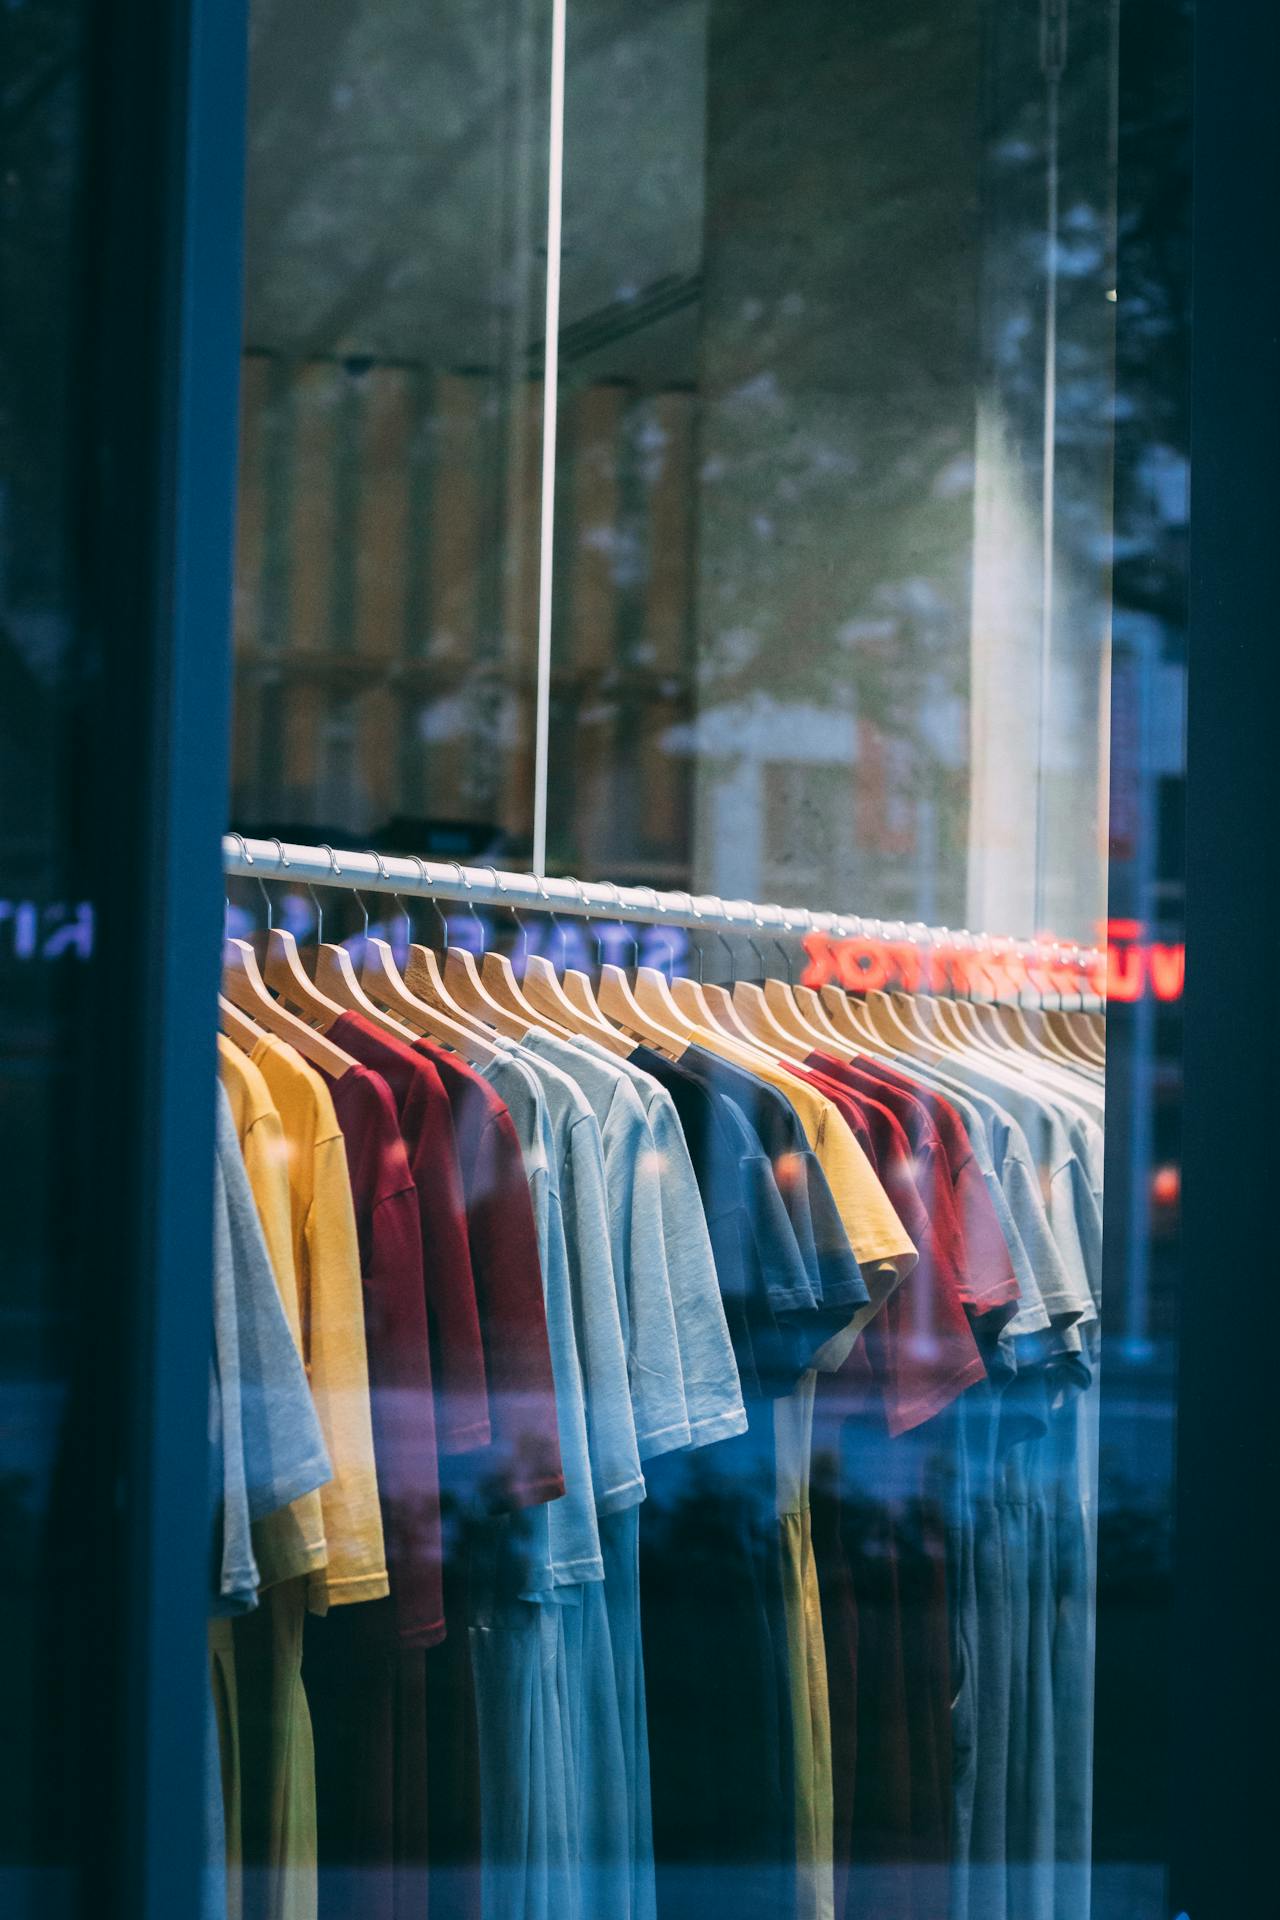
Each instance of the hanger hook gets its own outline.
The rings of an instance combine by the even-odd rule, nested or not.
[[[620,918],[619,924],[623,930],[624,936],[630,939],[632,950],[632,965],[635,969],[639,964],[639,942],[635,935],[627,933],[628,923]],[[621,909],[621,895],[617,883],[611,882],[602,883],[609,888],[616,906]],[[602,955],[602,941],[596,940],[598,960]]]
[[[562,973],[567,965],[567,932],[555,911],[548,894],[544,876],[538,875],[535,880],[553,929],[559,937],[561,946],[560,969]],[[577,886],[580,897],[585,897],[582,892],[581,883],[571,879],[570,884]]]
[[[405,923],[405,940],[406,952],[413,943],[413,924],[411,914],[405,897],[397,891],[392,897],[404,915]],[[426,866],[419,855],[409,855],[417,865],[420,884],[425,892],[427,884]]]
[[[703,974],[704,962],[700,937],[691,942],[696,957],[697,965],[697,980],[699,985],[703,985]],[[696,905],[692,893],[685,889],[684,896],[688,909],[696,925],[699,927],[704,917]]]
[[[490,866],[489,870],[496,890],[503,896],[507,911],[513,920],[521,938],[521,975],[527,963],[529,954],[529,932],[514,904],[507,901],[507,891],[495,866]]]
[[[767,969],[762,951],[756,942],[744,928],[744,937],[755,955],[760,971],[762,982],[767,976]],[[760,919],[758,913],[753,909],[753,922],[757,928],[763,928],[763,923]]]
[[[273,928],[273,904],[265,883],[260,873],[254,876],[264,902],[266,921],[266,931],[269,935]],[[277,839],[275,843],[280,853],[281,860],[287,866],[281,842]],[[241,845],[246,858],[252,863],[252,856],[248,855],[242,837],[237,835],[241,840]]]
[[[237,832],[229,830],[228,836],[238,841],[242,858],[248,865],[253,866],[253,857],[249,852],[243,835]],[[224,939],[227,933],[231,903],[229,888],[229,876],[224,873]]]
[[[472,884],[467,877],[465,867],[454,858],[449,862],[455,867],[459,881],[463,885],[466,892],[466,902],[468,911],[476,926],[480,939],[480,952],[482,956],[485,951],[486,930],[476,908],[473,897]]]
[[[783,960],[788,986],[794,988],[794,979],[792,958],[781,937],[775,936],[771,942]],[[785,911],[780,906],[775,908],[779,915],[783,934],[792,933],[791,921]]]
[[[643,883],[637,890],[648,894],[656,913],[661,913],[659,892],[651,885]],[[674,975],[674,951],[671,942],[664,940],[667,952],[667,976],[669,984]],[[660,919],[651,924],[657,926],[665,926],[666,922]]]
[[[736,957],[730,941],[726,935],[721,925],[717,925],[715,929],[716,937],[725,950],[728,958],[730,979],[729,984],[731,989],[736,983]],[[722,897],[714,896],[715,902],[721,917],[725,917],[725,904]]]
[[[316,920],[316,943],[317,947],[323,944],[323,911],[314,885],[309,881],[305,883],[314,908]],[[328,854],[331,871],[340,877],[341,871],[332,847],[321,842],[323,851]]]
[[[362,915],[362,935],[365,940],[369,938],[370,916],[368,906],[362,893],[353,886],[352,891]],[[380,877],[382,871],[382,864],[381,857],[372,850],[366,850],[370,857],[374,858],[377,865],[377,871]]]

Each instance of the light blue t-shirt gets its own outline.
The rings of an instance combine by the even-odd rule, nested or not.
[[[609,1217],[611,1259],[619,1293],[619,1313],[627,1354],[629,1383],[638,1450],[641,1460],[687,1446],[691,1440],[663,1229],[656,1145],[638,1092],[613,1063],[539,1030],[530,1030],[522,1043],[525,1052],[562,1068],[586,1096],[600,1126]]]
[[[548,1338],[555,1393],[557,1425],[565,1492],[559,1499],[524,1511],[520,1516],[521,1590],[530,1597],[604,1577],[587,1435],[584,1386],[575,1328],[570,1273],[553,1127],[546,1098],[533,1071],[512,1052],[504,1052],[480,1070],[506,1104],[521,1147],[533,1210],[543,1279]]]
[[[558,1174],[576,1344],[580,1362],[592,1480],[598,1512],[618,1511],[642,1501],[645,1492],[633,1413],[618,1281],[613,1266],[604,1150],[599,1123],[584,1093],[571,1078],[549,1060],[526,1049],[519,1057],[535,1073],[548,1108],[553,1149],[550,1156]]]
[[[1000,1069],[989,1072],[965,1055],[949,1059],[947,1073],[962,1086],[986,1095],[1022,1131],[1043,1184],[1047,1217],[1071,1287],[1080,1304],[1079,1320],[1083,1323],[1096,1319],[1095,1301],[1100,1291],[1100,1272],[1095,1269],[1101,1243],[1100,1201],[1091,1198],[1089,1170],[1081,1161],[1055,1097],[1032,1080],[1020,1083]],[[1098,1213],[1096,1234],[1089,1216],[1095,1205]]]
[[[330,1481],[332,1474],[304,1367],[286,1318],[249,1183],[228,1098],[220,1083],[217,1088],[214,1183],[213,1336],[210,1400],[211,1471],[215,1501],[222,1509],[222,1549],[215,1614],[246,1612],[256,1604],[259,1575],[252,1549],[249,1525]]]

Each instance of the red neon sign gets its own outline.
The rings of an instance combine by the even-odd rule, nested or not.
[[[1148,995],[1165,1004],[1180,999],[1184,989],[1185,945],[1143,941],[1141,922],[1116,919],[1101,924],[1105,947],[1092,954],[1066,955],[1050,935],[1032,943],[995,940],[979,948],[943,942],[920,948],[910,941],[862,936],[840,940],[821,933],[806,934],[803,944],[810,959],[801,983],[814,988],[833,983],[855,993],[895,988],[1014,1000],[1028,989],[1042,995],[1071,997],[1089,993],[1109,1001],[1134,1002]]]

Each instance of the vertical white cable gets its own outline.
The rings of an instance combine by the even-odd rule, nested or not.
[[[1067,0],[1043,0],[1041,28],[1041,58],[1046,90],[1046,172],[1044,354],[1043,366],[1041,610],[1038,685],[1035,853],[1033,932],[1045,927],[1049,895],[1048,855],[1049,815],[1048,775],[1051,737],[1055,578],[1057,352],[1060,102],[1060,82],[1066,56]]]
[[[553,0],[548,161],[547,240],[542,464],[532,869],[538,879],[545,876],[546,856],[552,621],[552,602],[557,410],[565,80],[566,0]]]

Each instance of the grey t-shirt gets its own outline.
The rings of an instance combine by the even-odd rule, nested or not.
[[[980,1127],[970,1135],[978,1153],[978,1140],[1003,1193],[1004,1206],[1013,1224],[1025,1259],[1016,1266],[1022,1296],[1023,1276],[1027,1269],[1054,1328],[1053,1344],[1077,1353],[1081,1348],[1080,1321],[1093,1318],[1094,1310],[1090,1297],[1078,1227],[1073,1215],[1064,1214],[1063,1195],[1071,1190],[1060,1182],[1057,1194],[1058,1225],[1066,1230],[1061,1245],[1045,1204],[1044,1187],[1023,1129],[1000,1101],[968,1080],[963,1081],[935,1058],[914,1055],[896,1063],[961,1106],[967,1130],[975,1113]],[[1029,1288],[1026,1295],[1032,1310],[1012,1323],[1016,1338],[1035,1333],[1044,1326]]]
[[[629,1383],[638,1450],[642,1460],[687,1446],[691,1438],[665,1245],[656,1146],[639,1094],[615,1064],[539,1030],[530,1030],[522,1044],[525,1051],[562,1068],[586,1096],[599,1123],[603,1148],[613,1270],[619,1286],[619,1312],[627,1354]]]
[[[505,1052],[480,1070],[507,1105],[522,1151],[534,1215],[543,1280],[549,1346],[555,1390],[557,1424],[565,1492],[559,1499],[520,1512],[521,1591],[529,1598],[604,1577],[587,1435],[583,1375],[577,1340],[554,1132],[548,1105],[536,1075],[514,1052]]]
[[[229,1101],[221,1084],[217,1087],[214,1184],[213,1335],[210,1404],[211,1457],[215,1500],[221,1504],[222,1546],[214,1613],[239,1613],[255,1606],[259,1577],[250,1539],[250,1524],[331,1480],[332,1473],[302,1361],[286,1320],[241,1153]]]
[[[1002,1072],[990,1072],[966,1056],[956,1056],[946,1070],[961,1086],[986,1095],[1022,1131],[1044,1186],[1046,1213],[1071,1286],[1081,1301],[1080,1321],[1089,1322],[1096,1318],[1095,1301],[1101,1288],[1095,1262],[1100,1250],[1100,1203],[1090,1197],[1091,1182],[1088,1166],[1084,1164],[1056,1098],[1032,1079],[1022,1086]],[[1090,1216],[1095,1205],[1098,1209],[1098,1230],[1095,1235]]]
[[[588,1100],[572,1079],[546,1058],[524,1050],[519,1057],[535,1073],[547,1105],[563,1216],[576,1347],[581,1367],[591,1472],[597,1510],[602,1513],[624,1509],[641,1501],[645,1493],[634,1420],[620,1302],[621,1289],[614,1274],[604,1153],[600,1127]]]

